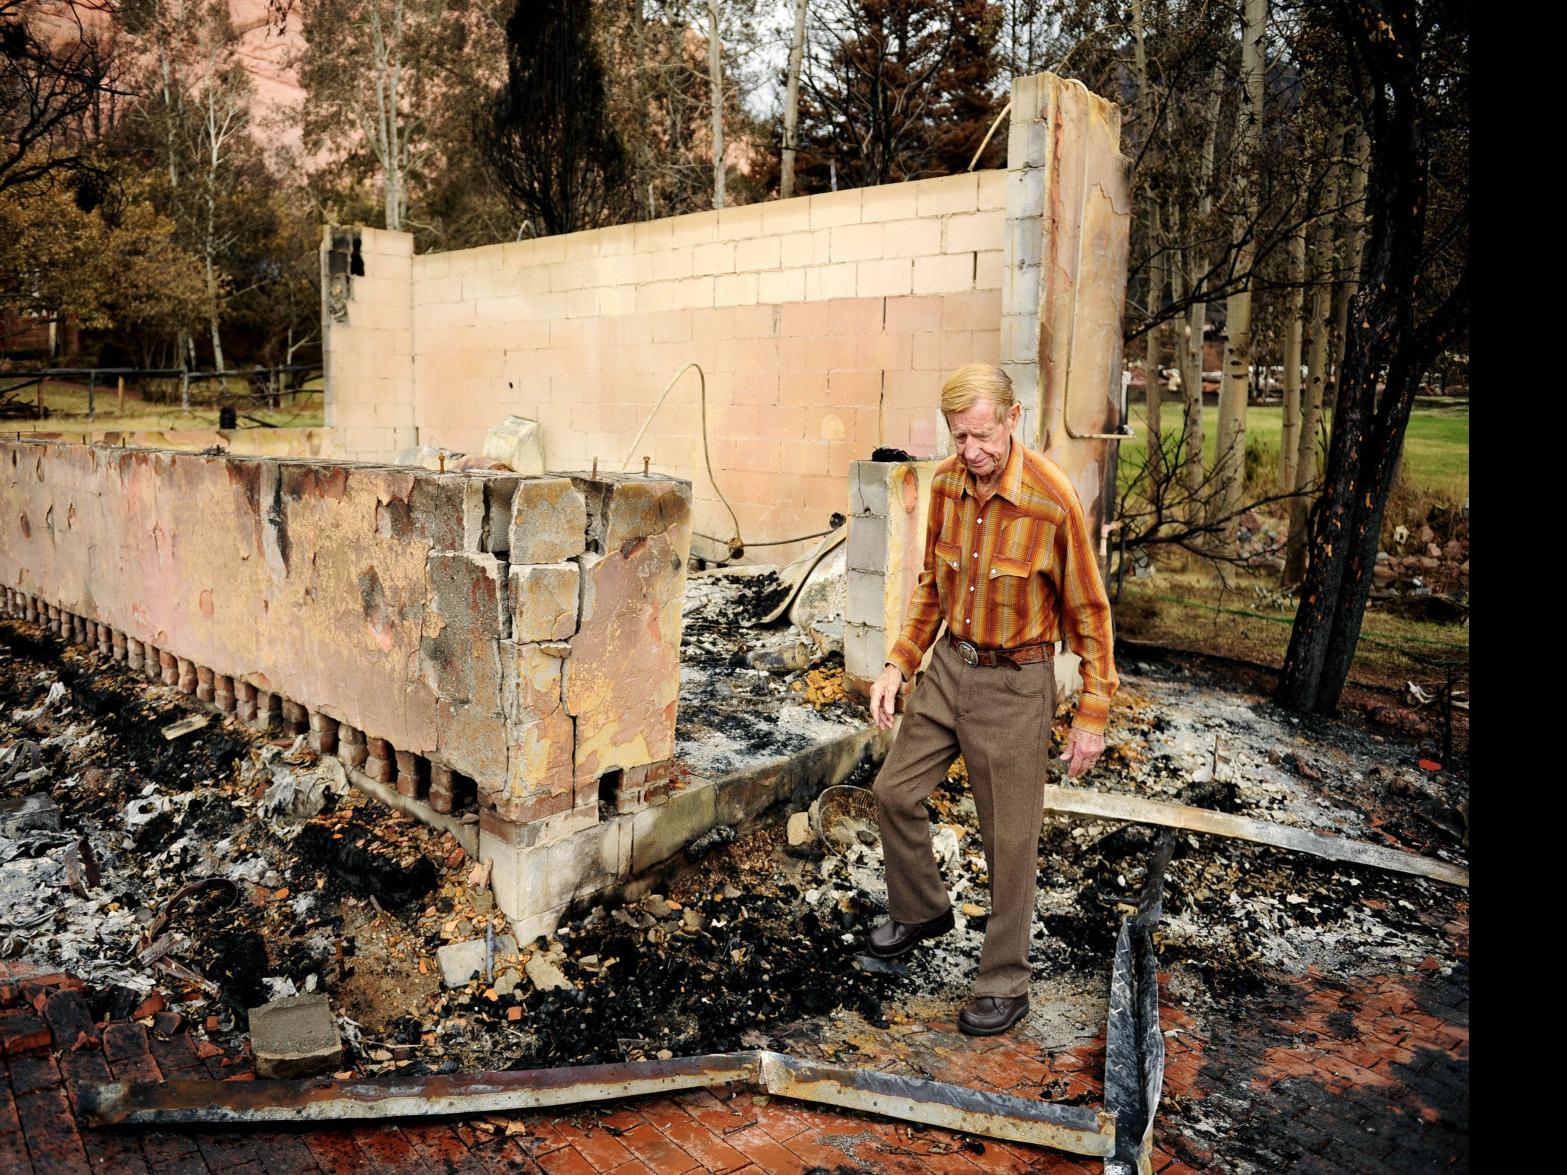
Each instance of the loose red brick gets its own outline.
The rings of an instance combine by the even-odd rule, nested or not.
[[[163,1010],[166,1006],[164,998],[161,993],[152,992],[138,1005],[131,1015],[131,1020],[140,1020],[152,1017]]]
[[[4,1042],[4,1052],[9,1057],[22,1055],[29,1052],[47,1050],[52,1043],[52,1035],[46,1022],[28,1010],[10,1009],[0,1013],[0,1037]]]
[[[64,990],[64,992],[55,992],[44,1005],[44,1019],[55,1036],[55,1048],[69,1048],[83,1031],[90,1036],[95,1036],[92,1014],[85,997],[75,990]]]

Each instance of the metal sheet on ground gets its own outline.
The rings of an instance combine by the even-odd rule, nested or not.
[[[1139,797],[1047,785],[1044,805],[1047,812],[1158,825],[1260,843],[1343,862],[1366,865],[1469,887],[1469,871],[1465,867],[1403,851],[1255,819]]]
[[[932,1081],[870,1071],[820,1066],[764,1050],[667,1060],[541,1070],[378,1079],[223,1082],[200,1081],[82,1084],[78,1093],[80,1109],[90,1125],[170,1125],[329,1121],[487,1113],[544,1108],[733,1083],[758,1084],[772,1094],[1085,1155],[1109,1155],[1115,1150],[1114,1116],[1085,1107],[1056,1105]]]

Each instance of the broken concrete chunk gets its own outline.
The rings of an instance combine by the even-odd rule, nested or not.
[[[510,571],[510,600],[513,611],[513,637],[520,642],[537,642],[564,639],[573,635],[577,628],[580,576],[578,565],[573,562],[536,565],[514,565]]]
[[[467,551],[479,552],[489,550],[487,542],[488,535],[485,493],[483,478],[466,478],[463,487],[463,539],[462,548]]]
[[[162,728],[161,733],[166,740],[173,741],[185,735],[203,728],[209,724],[210,718],[205,714],[194,714]]]
[[[0,835],[14,838],[25,832],[40,831],[59,831],[61,827],[61,814],[51,797],[41,792],[17,798],[0,801]]]
[[[528,961],[525,967],[526,974],[536,989],[543,991],[558,989],[568,990],[573,987],[572,983],[556,965],[544,956],[535,954]]]
[[[437,962],[441,972],[443,984],[448,987],[460,987],[483,974],[486,956],[486,939],[476,938],[446,945],[437,950]],[[517,954],[517,944],[511,935],[499,935],[494,940],[492,958]]]
[[[484,456],[508,465],[515,473],[538,475],[545,471],[542,432],[537,421],[509,414],[501,423],[487,431],[482,451]]]
[[[259,1077],[280,1079],[306,1076],[339,1068],[342,1062],[342,1044],[335,1018],[326,995],[310,994],[277,1000],[249,1011],[250,1032],[256,1072]]]
[[[509,560],[515,564],[540,564],[559,563],[581,554],[586,550],[587,510],[584,497],[567,478],[539,477],[520,481],[513,497],[513,509],[508,546]]]
[[[480,480],[485,496],[486,530],[483,549],[501,556],[506,556],[509,551],[511,523],[513,516],[516,489],[522,479],[509,476],[490,476]]]
[[[812,838],[809,813],[801,811],[791,814],[788,821],[787,832],[788,843],[792,846],[797,846],[805,843]]]

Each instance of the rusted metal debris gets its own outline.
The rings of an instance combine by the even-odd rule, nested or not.
[[[1155,825],[1243,840],[1306,853],[1331,860],[1358,864],[1427,878],[1469,888],[1469,869],[1452,863],[1382,846],[1328,835],[1308,830],[1186,805],[1152,800],[1137,796],[1046,785],[1045,810],[1056,813]]]
[[[884,1116],[1000,1139],[1050,1147],[1076,1154],[1103,1156],[1113,1153],[1115,1145],[1114,1115],[1102,1110],[1064,1105],[881,1072],[817,1065],[774,1052],[758,1052],[761,1084],[772,1094],[864,1111]]]
[[[234,1082],[190,1081],[84,1084],[78,1087],[79,1111],[92,1126],[336,1121],[530,1110],[733,1083],[760,1085],[770,1094],[860,1110],[878,1115],[1087,1155],[1110,1156],[1115,1150],[1115,1118],[1110,1112],[1033,1100],[893,1074],[820,1065],[764,1050],[664,1060],[534,1070],[349,1080],[293,1080]]]
[[[1166,829],[1160,835],[1137,906],[1137,912],[1121,921],[1112,971],[1106,1041],[1105,1106],[1116,1119],[1116,1144],[1113,1156],[1105,1160],[1106,1175],[1151,1175],[1153,1123],[1162,1092],[1165,1051],[1159,1017],[1157,963],[1151,936],[1161,917],[1164,877],[1174,849],[1174,831]]]

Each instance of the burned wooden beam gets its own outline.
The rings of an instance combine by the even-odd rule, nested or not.
[[[1047,785],[1044,806],[1048,812],[1148,824],[1248,841],[1310,854],[1327,859],[1414,875],[1468,888],[1469,869],[1444,861],[1381,846],[1256,819],[1215,812],[1206,809],[1134,796]]]
[[[544,1108],[733,1083],[759,1084],[770,1094],[854,1109],[898,1119],[1088,1155],[1109,1156],[1115,1149],[1114,1115],[1084,1107],[1066,1106],[887,1073],[822,1066],[764,1050],[676,1059],[537,1070],[349,1080],[294,1080],[235,1082],[191,1081],[83,1084],[77,1089],[80,1109],[89,1125],[183,1125],[324,1121],[479,1114]]]

